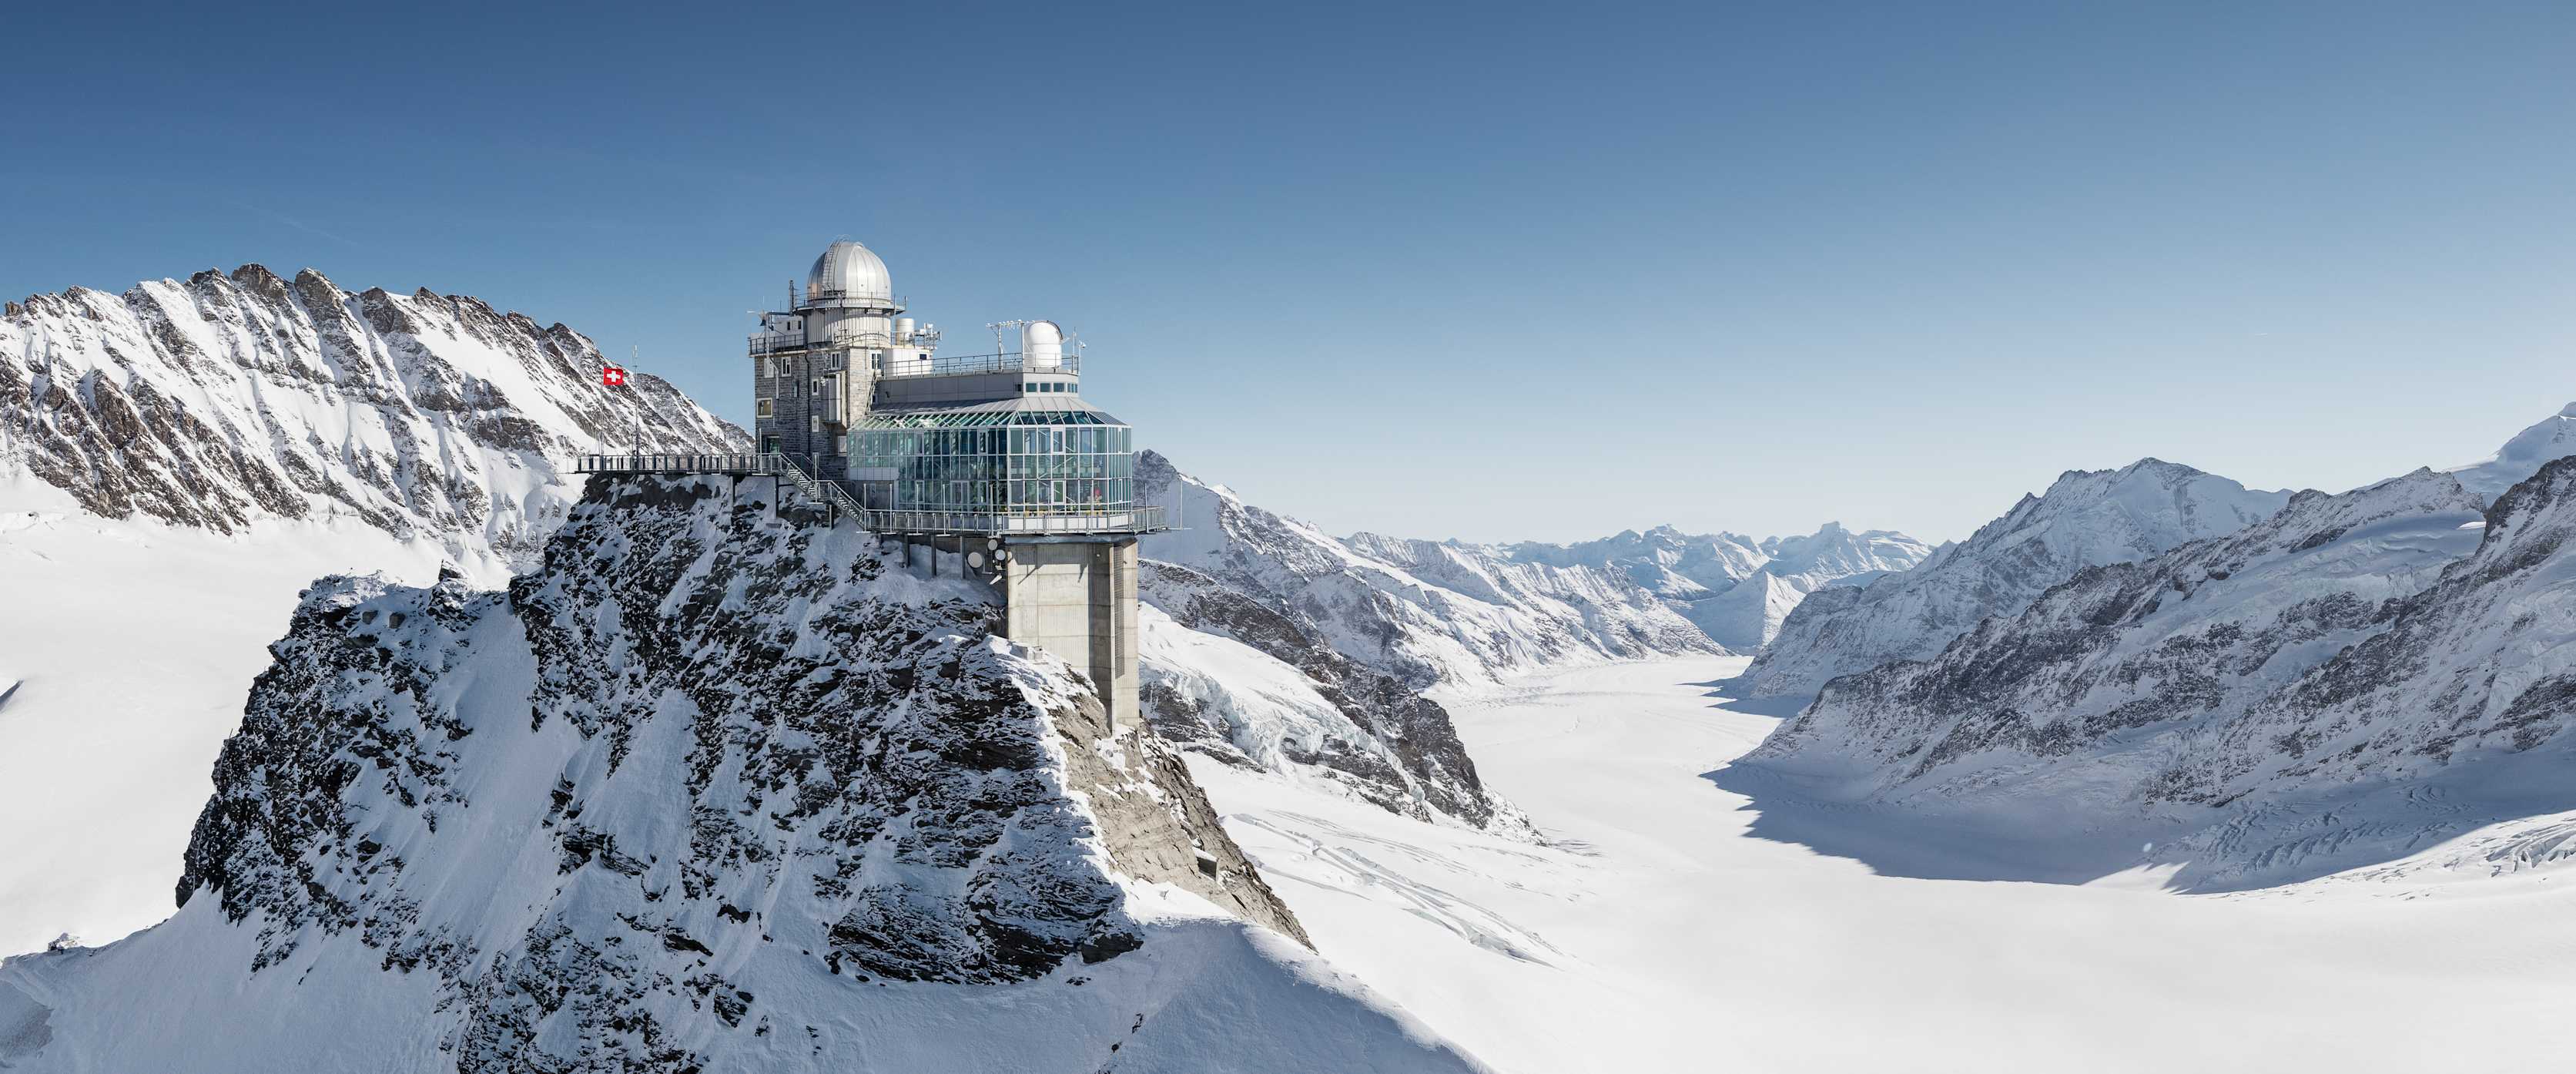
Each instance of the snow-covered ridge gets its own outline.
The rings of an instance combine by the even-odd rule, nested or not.
[[[1752,653],[1773,639],[1786,616],[1809,594],[1826,586],[1863,586],[1883,575],[1910,569],[1932,554],[1932,548],[1904,534],[1880,529],[1856,533],[1830,521],[1813,534],[1756,539],[1730,533],[1694,535],[1666,526],[1568,545],[1525,543],[1506,546],[1512,559],[1561,567],[1582,566],[1617,572],[1662,597],[1717,642],[1735,652]]]
[[[1521,812],[1487,792],[1443,705],[1324,644],[1288,615],[1190,568],[1149,560],[1139,584],[1146,607],[1141,651],[1144,705],[1157,732],[1180,747],[1238,767],[1287,775],[1416,819],[1464,824],[1507,834],[1535,835]]]
[[[34,1029],[7,1037],[0,1061],[36,1071],[355,1069],[555,1070],[1189,1070],[1221,1055],[1249,1069],[1472,1070],[1426,1030],[1298,948],[1303,930],[1229,838],[1169,747],[1132,729],[1112,734],[1089,688],[1057,659],[995,639],[989,588],[907,574],[863,532],[810,520],[754,482],[600,479],[545,549],[542,567],[501,592],[332,578],[309,589],[217,768],[217,787],[190,844],[177,917],[115,945],[14,958],[0,968],[0,1013]]]
[[[2494,455],[2477,463],[2452,468],[2448,471],[2482,501],[2491,502],[2509,488],[2534,474],[2546,463],[2576,453],[2576,403],[2570,403],[2556,414],[2525,429],[2513,437]]]
[[[1882,577],[1863,588],[1833,587],[1816,592],[1790,612],[1776,636],[1740,679],[1737,689],[1758,697],[1813,695],[1833,678],[1893,661],[1929,657],[1986,617],[2015,615],[2048,589],[2084,568],[2142,559],[2190,541],[2232,533],[2277,511],[2290,498],[2288,492],[2249,490],[2233,481],[2162,460],[2147,459],[2118,470],[2066,472],[2040,496],[2026,496],[2007,513],[1907,571]]]
[[[560,324],[548,328],[470,297],[343,291],[311,268],[286,281],[256,264],[139,284],[121,296],[80,288],[9,304],[0,324],[0,490],[25,481],[59,490],[90,512],[234,532],[267,520],[347,519],[406,538],[439,542],[459,562],[525,566],[563,515],[573,494],[566,476],[572,457],[591,450],[741,451],[746,437],[655,376],[637,374],[625,389],[599,385],[600,354],[589,339]]]
[[[1245,503],[1231,491],[1182,474],[1156,452],[1138,456],[1139,498],[1160,505],[1181,529],[1144,539],[1144,557],[1185,566],[1294,619],[1303,630],[1350,658],[1420,689],[1439,684],[1490,685],[1506,675],[1565,664],[1722,651],[1700,631],[1625,577],[1587,567],[1562,568],[1514,561],[1500,549],[1361,534],[1340,540],[1300,522]]]

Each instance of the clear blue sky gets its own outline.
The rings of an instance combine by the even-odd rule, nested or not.
[[[2576,7],[2564,4],[1936,4],[1396,9],[1388,6],[796,5],[610,5],[549,15],[451,5],[338,5],[264,16],[241,5],[20,5],[0,49],[0,294],[102,287],[246,262],[321,269],[344,286],[465,293],[580,329],[741,421],[747,321],[840,234],[880,251],[917,312],[969,353],[989,320],[1046,316],[1092,342],[1085,392],[1187,468],[1331,529],[1479,539],[1570,539],[1661,523],[1769,534],[1834,520],[1956,538],[2065,469],[2116,466],[2150,453],[2264,486],[2348,487],[2420,465],[2468,462],[2576,396]]]

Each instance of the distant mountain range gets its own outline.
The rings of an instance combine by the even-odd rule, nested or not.
[[[1720,644],[1737,653],[1752,653],[1771,641],[1786,618],[1807,595],[1829,586],[1863,586],[1886,574],[1908,570],[1930,556],[1934,550],[1903,534],[1882,529],[1855,533],[1831,521],[1811,535],[1755,539],[1729,533],[1694,535],[1667,526],[1569,545],[1526,543],[1503,546],[1513,560],[1565,568],[1584,567],[1617,572],[1662,598]]]
[[[2120,472],[2072,475],[1935,561],[1832,603],[1811,601],[1745,680],[1787,689],[1889,653],[1902,654],[1821,684],[1821,696],[1721,779],[1846,809],[1859,806],[1934,819],[1960,837],[2048,841],[2065,879],[2136,867],[2171,868],[2173,885],[2220,889],[2280,883],[2383,861],[2485,824],[2576,808],[2576,544],[2576,461],[2568,409],[2517,436],[2492,460],[2442,473],[2423,470],[2342,494],[2303,491],[2249,527],[2226,524],[2269,495],[2152,459]],[[2568,833],[2544,826],[2488,850],[2489,868],[2510,870],[2576,854]],[[1971,625],[1936,641],[1930,628]]]

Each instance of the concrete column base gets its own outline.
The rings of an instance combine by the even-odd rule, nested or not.
[[[1139,714],[1137,642],[1137,540],[1130,537],[1096,541],[1011,543],[1002,586],[1006,612],[1006,638],[1044,649],[1089,675],[1115,726]]]

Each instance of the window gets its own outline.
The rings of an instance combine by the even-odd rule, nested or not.
[[[775,414],[773,399],[761,398],[756,401],[756,417],[763,419],[774,418]]]

